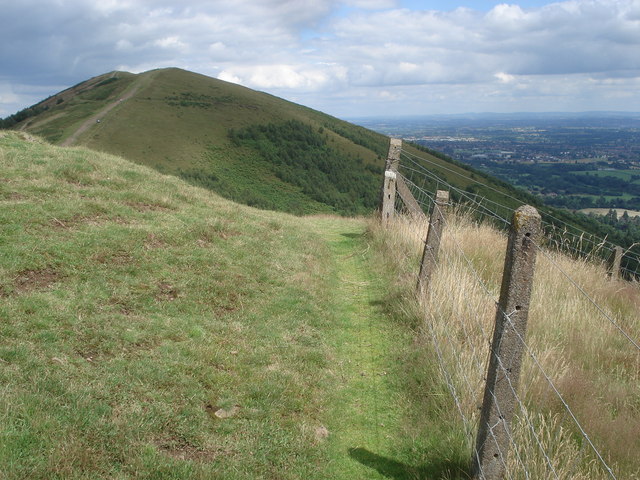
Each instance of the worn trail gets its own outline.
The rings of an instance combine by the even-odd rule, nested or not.
[[[334,394],[335,402],[331,417],[329,442],[333,460],[329,468],[332,478],[352,479],[409,478],[410,468],[394,459],[394,446],[401,431],[401,421],[405,400],[402,393],[389,374],[391,364],[395,359],[392,352],[399,350],[398,343],[406,340],[400,329],[392,323],[382,311],[382,287],[371,271],[368,246],[364,234],[364,222],[339,222],[327,220],[318,224],[321,235],[328,241],[335,265],[335,287],[333,291],[336,316],[335,335],[333,339],[336,354],[335,374],[338,378],[338,389]]]
[[[143,87],[149,84],[152,76],[139,80],[131,86],[121,95],[119,99],[115,100],[107,105],[98,112],[90,117],[85,121],[68,137],[59,144],[62,146],[71,146],[75,144],[79,137],[92,127],[108,113],[115,108],[131,98]]]

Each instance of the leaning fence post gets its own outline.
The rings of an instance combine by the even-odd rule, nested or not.
[[[536,255],[537,244],[541,233],[541,218],[535,208],[526,205],[517,209],[513,216],[506,255],[500,296],[496,317],[482,408],[473,461],[473,479],[494,480],[501,479],[504,474],[510,442],[510,424],[516,404],[516,392],[519,380],[526,328]]]
[[[387,158],[381,195],[380,209],[381,219],[383,223],[387,223],[393,216],[395,207],[396,183],[397,172],[400,160],[400,156],[402,143],[401,139],[392,139],[390,141],[389,153]]]
[[[431,277],[437,265],[437,261],[440,243],[445,222],[444,211],[449,199],[449,191],[437,190],[436,197],[430,215],[428,231],[423,252],[417,286],[418,293],[424,292],[425,288],[429,283]]]
[[[623,249],[619,246],[615,246],[611,257],[610,258],[609,263],[610,261],[608,275],[611,280],[615,280],[619,279],[620,274],[621,270],[621,262],[623,254]]]

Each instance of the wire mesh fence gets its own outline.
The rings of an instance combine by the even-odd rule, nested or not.
[[[508,423],[502,420],[486,426],[489,436],[498,444],[495,461],[504,469],[505,478],[521,479],[556,478],[590,479],[621,478],[640,478],[640,468],[635,453],[640,446],[637,432],[640,425],[640,329],[635,308],[640,304],[638,289],[634,283],[605,281],[602,260],[614,250],[611,244],[570,226],[542,221],[543,237],[534,245],[539,257],[527,335],[514,327],[515,312],[500,311],[497,306],[506,240],[504,230],[512,224],[513,208],[456,188],[421,165],[417,158],[403,154],[398,173],[426,215],[423,219],[417,218],[399,195],[396,199],[396,216],[389,226],[411,247],[403,250],[414,257],[409,264],[419,263],[428,229],[428,214],[438,207],[446,209],[437,274],[430,278],[428,287],[418,298],[424,318],[423,333],[433,347],[442,380],[461,419],[471,457],[478,454],[475,442],[492,343],[492,336],[497,318],[512,333],[524,356],[520,383],[512,382],[511,367],[498,360],[498,368],[505,379],[514,405],[507,406],[495,397],[499,420],[504,417],[502,410],[513,409],[513,419]],[[452,191],[450,205],[440,207],[434,203],[437,188]],[[494,478],[480,467],[476,469],[477,478]],[[620,302],[620,292],[627,297],[625,302]],[[507,445],[496,441],[506,437]]]
[[[426,155],[422,156],[402,150],[399,172],[411,187],[417,200],[440,189],[449,191],[453,202],[458,205],[463,205],[478,217],[491,222],[499,228],[508,228],[511,217],[516,207],[522,204],[521,200],[478,180],[472,179],[428,159]],[[592,261],[609,262],[614,254],[616,245],[605,238],[600,237],[562,219],[548,209],[539,207],[543,220],[546,246],[552,247],[578,258],[587,258]],[[620,271],[624,278],[631,280],[640,280],[640,245],[633,244],[624,249],[621,260]],[[461,176],[473,186],[481,187],[486,191],[493,192],[495,199],[493,200],[473,192],[456,187],[446,180],[438,171],[442,171]]]

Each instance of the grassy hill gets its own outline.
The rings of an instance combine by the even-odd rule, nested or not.
[[[172,68],[151,71],[136,75],[123,72],[113,72],[96,77],[51,97],[18,116],[13,127],[38,135],[55,144],[88,146],[93,149],[119,155],[162,172],[180,176],[190,182],[210,189],[226,197],[250,205],[302,214],[315,212],[368,213],[376,207],[384,162],[388,149],[388,138],[322,113],[267,94],[179,69]],[[408,152],[429,156],[436,174],[463,190],[470,190],[492,198],[497,195],[493,190],[479,188],[470,170],[428,152],[421,152],[407,144]],[[482,180],[501,192],[513,193],[506,184],[485,176]]]
[[[124,72],[113,72],[96,77],[72,87],[2,121],[1,126],[28,131],[59,145],[84,145],[96,150],[112,153],[163,172],[179,176],[193,184],[207,188],[225,197],[251,206],[300,214],[318,213],[367,214],[376,207],[383,166],[388,148],[388,139],[376,133],[313,110],[267,94],[183,70],[172,68],[151,71],[136,75]],[[501,181],[457,163],[437,153],[405,144],[406,153],[428,159],[429,171],[472,197],[476,195],[512,209],[528,202],[543,211],[546,220],[564,231],[564,223],[572,224],[626,248],[631,247],[638,240],[632,232],[621,231],[585,216],[543,206],[539,200]],[[429,191],[439,188],[440,181],[432,179],[422,186]],[[461,196],[454,192],[453,201],[461,201]],[[570,229],[578,237],[583,236],[580,230]],[[635,263],[628,269],[636,271]]]
[[[170,174],[177,174],[190,181],[214,190],[225,196],[248,204],[298,213],[329,212],[362,213],[374,207],[387,145],[383,136],[302,106],[250,89],[179,69],[162,69],[135,75],[122,72],[114,72],[97,77],[52,97],[32,108],[32,115],[13,126],[41,136],[51,142],[64,145],[84,145],[97,150],[112,153]],[[276,150],[278,159],[287,154],[306,152],[308,158],[323,159],[324,166],[309,162],[303,166],[283,164],[268,154]],[[335,171],[353,172],[348,181],[335,183]],[[283,134],[290,140],[283,146],[278,140]]]
[[[0,384],[0,461],[3,479],[161,478],[166,479],[300,479],[409,478],[419,470],[438,475],[460,470],[466,463],[445,425],[416,424],[407,378],[412,331],[387,312],[390,280],[368,245],[366,220],[327,216],[297,217],[238,205],[178,179],[112,156],[81,148],[57,148],[23,132],[0,132]]]

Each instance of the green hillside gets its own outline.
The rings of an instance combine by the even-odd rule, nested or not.
[[[0,362],[0,461],[3,479],[301,479],[410,478],[422,470],[441,476],[465,467],[467,460],[458,438],[435,405],[419,409],[432,368],[421,368],[419,376],[412,356],[414,328],[388,311],[391,275],[373,251],[365,220],[322,215],[302,218],[238,205],[185,182],[116,157],[81,148],[58,148],[22,132],[0,132]]]
[[[39,135],[53,143],[64,145],[84,145],[97,150],[116,154],[166,173],[177,175],[194,184],[208,188],[226,197],[249,205],[299,214],[337,212],[343,214],[367,214],[376,207],[384,162],[388,148],[388,139],[376,133],[322,113],[261,92],[182,70],[173,68],[149,71],[138,75],[121,72],[114,72],[96,77],[73,87],[5,120],[5,125]],[[485,176],[481,179],[500,191],[479,188],[471,171],[448,160],[406,145],[407,151],[430,158],[434,173],[461,189],[471,191],[502,202],[506,198],[498,192],[514,192],[507,185]]]
[[[326,212],[365,213],[374,208],[387,146],[385,137],[327,115],[263,93],[201,75],[177,69],[162,69],[137,75],[115,72],[97,77],[48,99],[32,108],[32,115],[16,124],[14,128],[26,130],[61,145],[84,145],[94,149],[116,154],[167,173],[176,174],[192,182],[211,189],[229,198],[260,207],[300,213]],[[315,168],[313,162],[285,167],[278,162],[282,153],[297,158],[300,151],[307,151],[307,158],[320,158],[322,164]],[[335,169],[351,172],[351,181],[336,181]],[[263,136],[257,141],[244,141],[261,129],[275,134]],[[281,145],[277,138],[285,132],[290,140],[287,145]],[[277,151],[278,156],[269,155],[269,151]]]
[[[388,148],[388,139],[376,133],[322,113],[264,93],[172,67],[135,75],[124,72],[111,72],[83,82],[3,120],[0,125],[33,133],[59,145],[84,145],[96,150],[115,154],[165,173],[176,175],[193,184],[207,188],[225,197],[247,205],[299,214],[321,213],[368,214],[376,207],[384,162]],[[513,209],[524,203],[532,204],[543,211],[546,220],[564,231],[564,223],[572,224],[625,247],[633,245],[639,239],[627,232],[622,232],[584,216],[577,216],[565,210],[545,208],[539,200],[501,181],[457,163],[437,153],[407,144],[402,149],[408,154],[427,159],[427,167],[433,177],[421,186],[432,192],[442,184],[437,176],[461,191],[451,193],[454,202],[476,197],[488,200],[498,216],[507,217],[509,212],[498,204]],[[576,228],[575,235],[582,236],[582,232]]]

